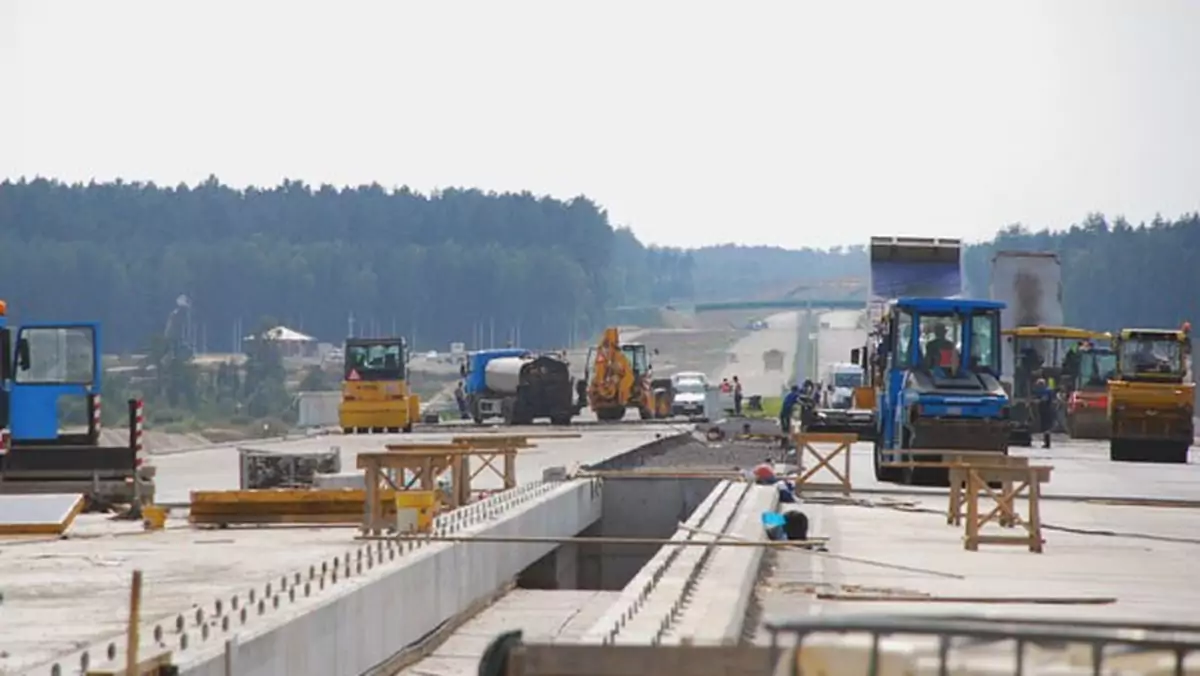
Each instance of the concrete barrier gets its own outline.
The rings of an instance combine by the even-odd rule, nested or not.
[[[231,599],[218,599],[177,618],[142,627],[141,655],[148,656],[170,649],[180,674],[188,676],[359,676],[385,663],[435,629],[498,592],[522,570],[555,549],[552,543],[469,543],[377,541],[364,544],[340,557],[297,571]],[[437,532],[456,534],[574,536],[600,518],[602,494],[598,480],[524,484],[438,518],[434,526]],[[123,638],[85,650],[93,659],[74,654],[28,674],[49,676],[90,660],[93,667],[105,657],[110,667],[124,664]]]
[[[697,577],[689,602],[672,630],[662,639],[666,643],[677,643],[685,636],[697,644],[726,644],[738,641],[742,635],[748,610],[753,598],[765,552],[763,547],[717,547]],[[767,539],[762,523],[762,513],[775,510],[778,505],[778,491],[772,486],[754,486],[746,496],[725,532],[734,538],[759,542]]]
[[[621,595],[584,635],[582,642],[596,644],[611,644],[617,641],[643,644],[650,643],[662,628],[663,619],[671,614],[681,595],[681,588],[692,575],[703,548],[697,547],[673,547],[668,545],[659,549],[623,589]],[[734,488],[730,481],[722,481],[704,498],[684,524],[700,529],[712,518],[725,497]],[[678,527],[669,540],[680,541],[695,539],[692,532]]]
[[[656,644],[662,642],[678,642],[680,637],[689,637],[697,643],[722,643],[739,638],[757,579],[764,551],[756,547],[674,547],[667,545],[661,549],[624,589],[621,597],[585,636],[584,642],[606,644]],[[761,512],[775,508],[779,496],[775,488],[722,480],[683,525],[706,532],[700,533],[681,527],[671,539],[714,542],[717,534],[728,534],[741,539],[760,540],[765,538],[761,523]]]

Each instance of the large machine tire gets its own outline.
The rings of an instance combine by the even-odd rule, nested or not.
[[[655,417],[654,411],[652,409],[644,407],[638,407],[639,415],[641,420],[653,420]]]
[[[571,415],[567,413],[556,415],[551,417],[550,421],[552,426],[569,426],[571,423]]]
[[[886,468],[882,466],[882,444],[881,440],[877,438],[874,443],[874,449],[873,460],[875,477],[877,481],[889,483],[901,483],[903,479],[902,473],[900,470],[892,468]]]
[[[414,426],[411,421],[402,428],[403,433],[408,434],[412,434]]]
[[[625,409],[622,407],[611,407],[607,408],[603,408],[596,411],[597,419],[606,422],[612,422],[621,420],[625,415]]]
[[[1134,441],[1126,439],[1115,439],[1110,439],[1109,447],[1110,445],[1110,461],[1117,462],[1137,462],[1138,460]]]
[[[1032,440],[1033,436],[1028,427],[1024,428],[1014,428],[1011,432],[1009,438],[1009,446],[1027,447],[1032,447]]]

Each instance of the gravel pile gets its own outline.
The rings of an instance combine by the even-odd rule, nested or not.
[[[695,437],[684,442],[677,444],[655,453],[643,456],[638,466],[646,468],[715,469],[727,470],[736,468],[749,469],[769,458],[773,463],[782,461],[782,449],[764,443],[726,442],[711,444]]]

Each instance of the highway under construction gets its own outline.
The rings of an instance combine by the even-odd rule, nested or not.
[[[579,439],[540,439],[519,457],[519,486],[439,516],[425,541],[357,540],[354,527],[275,527],[199,530],[172,518],[160,532],[83,514],[66,539],[30,537],[4,543],[3,674],[120,673],[126,652],[130,570],[142,570],[140,657],[167,655],[180,674],[474,674],[488,644],[502,632],[519,629],[529,645],[764,645],[769,622],[850,613],[985,613],[990,617],[1105,619],[1126,623],[1197,622],[1200,592],[1192,580],[1199,484],[1172,467],[1110,464],[1100,443],[1067,442],[1051,453],[1027,452],[1032,462],[1055,465],[1040,505],[1045,549],[1039,554],[1022,547],[964,549],[962,528],[947,524],[945,490],[899,488],[875,482],[868,469],[870,449],[860,444],[850,448],[850,493],[814,482],[795,505],[779,505],[777,490],[743,481],[732,465],[747,467],[778,451],[751,443],[706,444],[678,426],[638,424],[584,431]],[[159,475],[167,482],[220,484],[217,459],[232,452],[220,449],[163,457]],[[810,544],[766,543],[760,514],[779,509],[801,509],[809,518]],[[974,673],[1011,673],[1013,649],[993,645],[962,650]],[[870,641],[812,639],[832,666],[865,664]],[[915,669],[937,645],[891,638],[885,647],[889,663]],[[343,454],[370,448],[380,440],[329,436],[294,444],[340,444]],[[1042,650],[1035,659],[1070,661],[1071,655]],[[550,467],[566,467],[569,476],[541,476]],[[1169,657],[1144,657],[1157,665]]]
[[[702,424],[651,420],[554,426],[442,424],[418,426],[414,434],[322,434],[152,455],[156,496],[142,523],[78,514],[65,535],[11,535],[1,541],[0,674],[40,676],[131,673],[242,676],[307,676],[521,674],[525,676],[616,676],[633,673],[706,674],[1128,674],[1200,674],[1200,585],[1195,584],[1200,465],[1114,462],[1107,442],[1056,437],[1050,448],[936,448],[951,488],[926,488],[879,481],[879,447],[850,434],[797,432],[786,451],[777,436],[733,432],[715,439]],[[773,394],[860,349],[868,338],[859,312],[782,312],[733,346],[721,378],[737,376],[751,393]],[[333,457],[339,467],[312,487],[246,491],[244,454]],[[780,540],[776,523],[807,524]]]

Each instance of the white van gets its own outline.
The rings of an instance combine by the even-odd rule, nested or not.
[[[862,367],[849,363],[836,363],[828,366],[823,379],[825,407],[832,408],[849,409],[852,405],[854,389],[861,386],[864,380]]]

